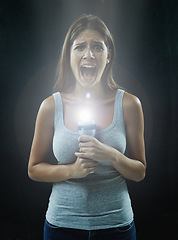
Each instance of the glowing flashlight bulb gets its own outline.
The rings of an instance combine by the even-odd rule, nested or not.
[[[78,128],[80,136],[81,135],[88,135],[95,136],[96,125],[94,120],[92,120],[92,115],[91,111],[87,108],[86,108],[82,110],[79,115]]]
[[[91,94],[92,93],[88,92],[86,94],[86,98],[88,101],[91,97]]]
[[[88,109],[84,109],[80,112],[79,116],[79,120],[82,121],[86,121],[86,122],[91,120],[92,119],[92,115],[90,110]]]
[[[87,91],[85,97],[87,101],[85,103],[85,107],[82,109],[80,109],[79,116],[78,126],[79,134],[82,135],[88,135],[95,136],[96,127],[95,120],[94,122],[93,117],[91,109],[92,109],[90,104],[89,101],[91,97],[91,93]],[[87,108],[86,106],[87,104]]]

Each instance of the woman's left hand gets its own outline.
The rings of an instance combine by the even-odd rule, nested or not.
[[[91,136],[86,135],[80,136],[78,140],[80,142],[79,145],[79,152],[74,153],[77,157],[91,159],[98,162],[111,161],[111,157],[112,159],[114,156],[114,152],[115,152],[113,148],[102,143],[95,138]]]

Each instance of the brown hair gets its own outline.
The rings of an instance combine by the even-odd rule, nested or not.
[[[112,71],[113,62],[115,55],[115,47],[113,39],[110,32],[105,24],[99,17],[91,15],[83,15],[73,23],[69,29],[64,41],[60,58],[57,69],[56,76],[56,82],[54,88],[54,92],[61,91],[65,91],[75,83],[75,79],[72,72],[70,65],[70,48],[74,41],[79,35],[79,34],[87,29],[91,29],[96,31],[100,33],[104,40],[107,47],[111,54],[111,58],[104,71],[102,78],[102,82],[107,88],[107,86],[112,89],[118,89],[119,87],[116,83],[113,78]]]

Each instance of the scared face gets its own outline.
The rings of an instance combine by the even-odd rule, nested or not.
[[[107,64],[109,63],[110,58],[110,54],[106,45],[105,44],[104,40],[100,33],[94,30],[88,29],[79,34],[79,35],[75,40],[72,45],[70,51],[70,64],[71,68],[76,80],[76,84],[80,85],[80,86],[85,88],[89,88],[89,89],[93,87],[97,84],[100,83],[101,77]]]

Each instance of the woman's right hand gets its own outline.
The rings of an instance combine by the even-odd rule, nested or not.
[[[98,166],[98,162],[88,159],[79,158],[79,156],[76,161],[73,165],[72,168],[73,166],[73,175],[72,173],[73,177],[71,178],[83,178],[85,177],[96,170]]]

